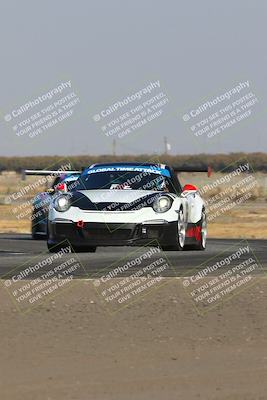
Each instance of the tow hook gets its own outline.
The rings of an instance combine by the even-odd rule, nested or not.
[[[84,222],[83,220],[79,220],[76,224],[77,227],[80,228],[84,228],[85,223]]]

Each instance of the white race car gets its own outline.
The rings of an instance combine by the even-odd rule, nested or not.
[[[204,202],[194,185],[186,185],[182,188],[177,176],[177,172],[181,171],[166,165],[146,163],[130,163],[115,163],[95,164],[83,170],[76,185],[75,190],[56,195],[51,204],[48,216],[48,237],[47,244],[50,252],[58,251],[65,243],[70,243],[73,251],[95,252],[97,246],[154,246],[159,246],[164,250],[180,250],[187,249],[204,250],[206,246],[207,228],[207,222]],[[204,172],[208,169],[189,169],[181,170]]]

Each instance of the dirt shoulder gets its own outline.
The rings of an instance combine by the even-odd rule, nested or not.
[[[193,400],[197,399],[214,400],[262,400],[266,398],[267,352],[266,320],[267,294],[266,279],[260,278],[258,284],[203,316],[197,314],[178,279],[170,279],[168,284],[129,307],[111,316],[103,308],[90,281],[80,281],[62,295],[23,316],[16,311],[4,288],[0,287],[1,317],[1,397],[6,400],[99,400],[143,400],[180,399]]]

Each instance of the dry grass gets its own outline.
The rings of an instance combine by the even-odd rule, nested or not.
[[[222,217],[218,218],[215,223],[209,223],[209,236],[216,238],[244,238],[267,239],[267,221],[266,202],[255,201],[257,202],[247,202],[244,206],[237,209],[234,209]]]
[[[30,233],[31,231],[31,223],[29,218],[17,219],[15,215],[12,212],[13,207],[10,205],[0,205],[0,232],[5,233]]]

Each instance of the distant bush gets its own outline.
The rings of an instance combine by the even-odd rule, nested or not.
[[[121,161],[130,161],[145,162],[153,160],[168,164],[177,166],[181,168],[189,165],[192,167],[198,168],[210,165],[214,171],[219,171],[225,168],[228,168],[224,171],[231,171],[235,167],[230,165],[240,159],[248,159],[252,167],[256,171],[267,172],[267,153],[232,153],[228,154],[208,154],[186,155],[167,155],[163,154],[159,155],[151,154],[115,156],[111,155],[91,156],[93,155],[83,156],[72,156],[68,157],[58,156],[13,157],[0,157],[0,172],[5,171],[14,171],[19,172],[24,169],[40,169],[59,168],[62,164],[62,160],[68,160],[72,163],[72,168],[80,169],[94,163]]]

